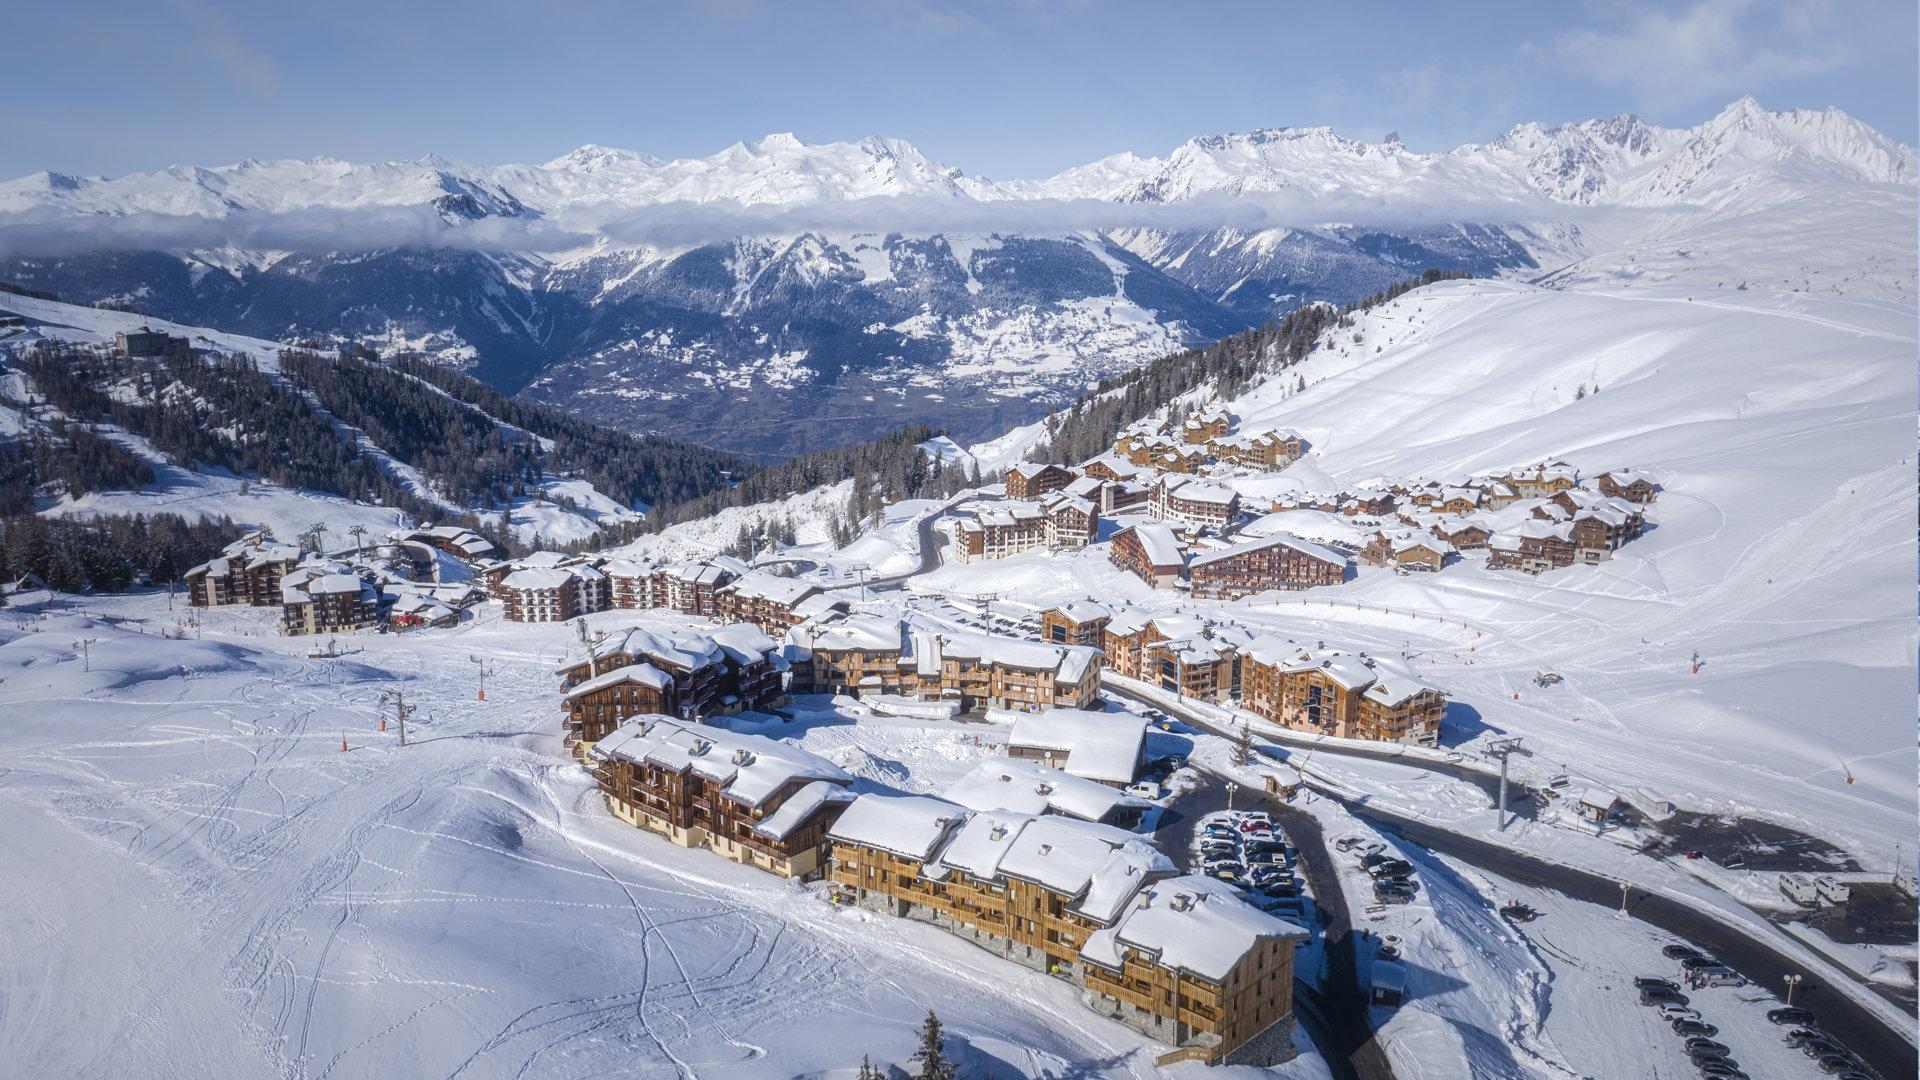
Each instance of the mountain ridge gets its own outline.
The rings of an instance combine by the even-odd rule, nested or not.
[[[1627,115],[1560,125],[1518,124],[1493,141],[1431,154],[1346,138],[1327,128],[1276,128],[1190,139],[1163,157],[1118,154],[1035,181],[974,177],[896,138],[807,145],[788,132],[733,144],[710,156],[670,161],[591,143],[541,165],[479,165],[438,157],[359,165],[332,158],[176,167],[109,180],[44,173],[0,184],[0,277],[77,299],[119,301],[163,317],[270,338],[365,339],[465,368],[497,387],[613,423],[769,457],[854,439],[859,432],[926,422],[974,439],[1042,414],[1097,380],[1167,352],[1257,325],[1306,300],[1350,301],[1429,267],[1531,277],[1571,264],[1616,267],[1607,255],[1677,234],[1699,218],[1726,217],[1847,191],[1910,187],[1914,152],[1837,110],[1770,112],[1743,98],[1699,126],[1663,129]],[[76,249],[36,255],[21,249],[32,229],[48,229]]]

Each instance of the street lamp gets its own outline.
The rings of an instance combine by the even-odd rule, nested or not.
[[[1803,976],[1794,973],[1790,973],[1782,977],[1787,989],[1786,1002],[1787,1007],[1792,1007],[1795,989],[1802,980]]]

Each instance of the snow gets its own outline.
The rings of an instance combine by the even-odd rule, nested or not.
[[[1303,941],[1310,936],[1306,930],[1247,905],[1234,887],[1205,877],[1183,876],[1154,883],[1144,890],[1148,902],[1131,911],[1116,933],[1119,941],[1157,955],[1160,963],[1215,981],[1223,981],[1236,962],[1262,937],[1280,937]]]
[[[944,791],[942,798],[975,811],[1000,810],[1035,815],[1051,811],[1090,821],[1100,821],[1120,805],[1146,805],[1108,785],[1026,760],[1007,759],[982,762],[964,777]]]
[[[935,848],[966,819],[967,811],[943,800],[922,796],[892,796],[868,793],[857,797],[830,829],[829,836],[833,839],[878,849],[920,862],[929,861]]]
[[[1146,725],[1144,718],[1125,712],[1104,713],[1070,709],[1052,709],[1036,713],[1010,713],[996,710],[989,713],[990,718],[1013,723],[1008,739],[1009,746],[1068,755],[1062,769],[1075,776],[1108,783],[1127,784],[1134,780],[1143,750]]]
[[[863,1055],[904,1066],[929,1006],[948,1024],[950,1050],[984,1075],[1059,1076],[1085,1063],[1146,1080],[1165,1047],[1083,1008],[1078,991],[929,927],[828,905],[817,892],[632,828],[608,815],[588,775],[561,748],[552,668],[574,640],[571,627],[507,625],[488,612],[454,630],[352,635],[353,655],[308,659],[309,642],[277,635],[278,609],[207,609],[184,641],[162,594],[0,609],[0,711],[7,715],[0,825],[12,839],[0,860],[9,888],[0,910],[16,933],[7,983],[32,989],[0,1024],[0,1071],[25,1075],[359,1076],[673,1072],[764,1078],[845,1073]],[[381,693],[396,690],[419,707],[403,749],[392,724],[380,733]],[[487,701],[473,700],[473,654],[490,658]],[[1325,1076],[1311,1054],[1281,1075]],[[842,718],[809,734],[862,731]],[[72,643],[93,637],[87,667]]]

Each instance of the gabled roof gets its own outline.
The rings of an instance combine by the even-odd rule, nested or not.
[[[1274,546],[1285,546],[1311,558],[1344,568],[1347,563],[1346,555],[1329,547],[1303,540],[1293,534],[1285,532],[1276,532],[1263,538],[1247,541],[1193,558],[1191,566],[1196,568]]]
[[[989,713],[990,718],[1012,718],[1013,726],[1008,738],[1009,749],[1020,748],[1067,754],[1062,769],[1073,775],[1103,782],[1124,784],[1132,782],[1144,749],[1146,718],[1128,712],[1104,713],[1071,709],[1052,709],[1036,713],[1006,713],[996,710]]]
[[[726,797],[750,807],[759,807],[784,786],[797,779],[823,780],[840,784],[851,784],[853,777],[832,762],[782,741],[701,724],[686,723],[660,714],[635,717],[593,745],[589,752],[596,760],[623,760],[654,764],[673,771],[691,771],[717,783]]]
[[[1051,812],[1097,822],[1122,805],[1148,805],[1145,801],[1123,794],[1119,789],[1031,761],[1007,758],[985,760],[945,791],[943,798],[976,811],[1001,810],[1034,815]]]
[[[951,832],[966,821],[969,813],[964,808],[940,799],[923,796],[895,796],[867,793],[855,799],[827,833],[831,839],[871,847],[925,863]]]

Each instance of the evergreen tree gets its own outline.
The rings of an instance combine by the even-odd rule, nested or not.
[[[1246,767],[1253,760],[1253,740],[1249,724],[1243,720],[1232,741],[1231,756],[1232,763],[1237,767]]]
[[[872,1066],[869,1055],[864,1055],[857,1076],[857,1080],[883,1080],[883,1074]]]
[[[911,1058],[921,1066],[917,1074],[918,1080],[957,1080],[957,1069],[945,1056],[943,1026],[934,1012],[930,1009],[921,1029],[920,1045]]]

